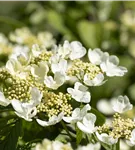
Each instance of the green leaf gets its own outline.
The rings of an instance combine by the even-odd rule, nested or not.
[[[81,130],[77,127],[76,130],[76,142],[78,146],[81,141],[83,137],[83,134]]]
[[[3,139],[0,140],[0,148],[3,150],[16,150],[16,148],[19,136],[21,136],[21,120],[17,120],[9,124],[6,124],[8,125],[4,128],[6,129],[4,134],[2,131],[4,131],[4,129],[2,130],[1,128],[1,131],[5,137],[3,135]],[[8,130],[9,129],[11,130]]]
[[[105,122],[105,116],[95,109],[93,107],[90,112],[96,115],[97,119],[96,120],[96,125],[99,126],[103,125]]]
[[[80,37],[83,42],[87,47],[94,48],[101,47],[101,42],[103,33],[103,29],[100,23],[95,23],[87,21],[84,20],[84,21],[79,22],[77,28],[78,28],[78,32],[80,36]]]
[[[47,16],[49,24],[56,30],[61,33],[65,36],[66,34],[67,38],[69,38],[70,39],[74,37],[72,33],[66,26],[64,20],[62,16],[63,15],[55,11],[51,10],[48,11],[48,16]]]
[[[0,22],[5,23],[3,24],[8,24],[15,27],[19,27],[17,28],[25,26],[25,24],[15,19],[5,16],[0,16]]]

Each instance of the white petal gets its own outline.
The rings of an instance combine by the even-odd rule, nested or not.
[[[119,63],[119,58],[117,56],[113,55],[112,54],[109,58],[109,62],[113,63],[114,65],[118,65]]]
[[[34,57],[38,57],[41,53],[41,52],[40,48],[38,44],[34,44],[32,47],[32,53]]]
[[[82,118],[87,114],[87,110],[88,112],[91,108],[92,107],[88,104],[86,104],[82,109],[80,114]]]
[[[0,94],[0,105],[4,106],[8,106],[11,102],[10,100],[6,99],[3,93],[1,91]]]
[[[65,73],[64,75],[62,72],[56,72],[54,76],[54,81],[56,81],[56,83],[59,87],[60,85],[61,87],[62,83],[63,85],[66,79]]]
[[[39,119],[36,119],[36,120],[38,123],[39,124],[44,127],[45,126],[49,126],[50,125],[48,121],[44,121]]]
[[[15,99],[11,101],[11,103],[16,112],[21,113],[25,112],[24,111],[22,105],[22,104],[19,100],[15,100]]]
[[[79,82],[76,82],[74,88],[75,90],[79,90],[84,92],[88,90],[88,88]]]
[[[67,61],[63,59],[61,59],[59,63],[52,63],[51,66],[52,71],[55,75],[56,72],[61,72],[65,73],[67,69]]]
[[[88,54],[89,61],[93,64],[98,65],[102,62],[102,59],[103,53],[100,49],[96,48],[93,50],[89,49]]]
[[[96,134],[99,140],[103,142],[104,143],[109,144],[107,145],[112,145],[117,143],[118,139],[114,139],[114,138],[105,133],[99,134],[97,131]]]
[[[90,113],[89,113],[85,115],[83,119],[83,123],[79,122],[77,122],[77,125],[79,129],[86,133],[91,133],[95,132],[96,128],[95,127],[96,116],[94,114]]]
[[[61,121],[64,115],[64,113],[62,112],[57,116],[55,116],[55,115],[50,118],[49,121],[43,121],[39,119],[36,119],[36,120],[40,125],[45,127],[46,126],[54,125],[55,124]]]
[[[41,92],[42,91],[40,91],[36,88],[32,88],[31,91],[31,96],[32,96],[31,100],[32,102],[35,106],[40,103],[43,95]]]
[[[70,59],[72,60],[77,59],[82,57],[86,54],[86,50],[82,45],[80,42],[74,41],[75,42],[71,42],[71,47],[72,51],[70,55]]]
[[[15,74],[16,72],[21,70],[22,68],[21,64],[19,63],[20,62],[14,59],[11,59],[7,61],[9,62],[6,63],[6,68],[11,74]]]
[[[82,131],[85,133],[89,133],[88,134],[92,133],[90,129],[89,131],[89,127],[88,129],[83,123],[79,122],[77,122],[77,127]]]
[[[91,96],[89,92],[85,92],[82,96],[80,100],[80,102],[89,103],[90,102]]]
[[[133,129],[131,133],[131,136],[130,141],[132,145],[135,145],[135,129]]]

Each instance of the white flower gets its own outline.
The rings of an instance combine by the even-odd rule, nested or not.
[[[49,62],[51,64],[55,64],[59,63],[60,60],[64,58],[60,58],[60,56],[58,54],[54,54],[54,55],[50,57]],[[54,51],[54,53],[55,53],[55,52]]]
[[[104,80],[104,75],[101,73],[100,73],[96,75],[95,78],[94,77],[91,81],[89,78],[89,75],[87,74],[84,75],[84,83],[88,86],[99,86],[105,83],[106,82],[102,80]]]
[[[99,65],[101,64],[104,53],[98,48],[96,48],[93,50],[89,49],[88,52],[88,56],[89,60],[92,64]]]
[[[46,50],[42,44],[43,47],[41,47],[37,44],[33,44],[32,47],[32,51],[31,49],[32,54],[31,52],[32,56],[37,57],[43,52],[46,52]]]
[[[54,74],[57,72],[60,72],[65,73],[67,69],[67,61],[65,59],[61,59],[58,63],[52,63],[51,65],[51,69]]]
[[[43,96],[43,94],[36,88],[31,88],[30,94],[31,92],[31,98],[30,103],[34,105],[35,106],[39,104],[40,103]]]
[[[10,100],[5,98],[4,94],[1,92],[0,93],[0,105],[4,106],[8,106],[11,102]]]
[[[92,133],[96,131],[95,123],[96,119],[96,116],[95,115],[91,113],[87,113],[83,118],[82,122],[77,122],[77,125],[79,129],[85,133],[91,134]]]
[[[47,76],[44,81],[45,85],[50,88],[55,90],[59,88],[62,84],[63,85],[66,79],[66,78],[65,74],[64,74],[60,72],[56,72],[54,76],[54,80],[52,76]]]
[[[38,119],[35,120],[39,123],[37,124],[41,124],[40,125],[45,127],[46,126],[50,126],[55,124],[61,121],[64,116],[64,113],[62,112],[57,116],[55,115],[49,118],[49,121],[45,121]]]
[[[54,45],[56,41],[55,40],[54,38],[53,40],[53,35],[49,32],[39,32],[37,36],[37,37],[40,42],[41,44],[42,42],[42,47],[47,48],[49,48]]]
[[[10,54],[10,58],[12,58],[16,59],[18,57],[16,56],[22,55],[26,57],[28,57],[28,54],[30,50],[27,46],[18,45],[14,45],[16,46],[13,48],[13,51],[11,55]]]
[[[134,107],[132,106],[134,105],[130,104],[129,99],[127,96],[119,96],[116,102],[113,103],[113,110],[119,113],[123,113],[124,112],[132,109]]]
[[[114,139],[114,138],[105,133],[99,134],[97,131],[96,134],[97,137],[100,141],[109,145],[112,145],[117,143],[118,139]]]
[[[74,86],[74,90],[73,88],[68,88],[67,90],[70,95],[71,93],[72,98],[74,98],[77,102],[81,102],[88,103],[90,102],[91,96],[89,92],[88,91],[87,92],[88,88],[79,82],[76,82]]]
[[[93,50],[89,49],[88,53],[88,57],[91,63],[95,64],[96,65],[100,65],[101,68],[103,72],[105,72],[107,76],[123,76],[127,71],[128,70],[124,67],[120,66],[117,65],[119,65],[119,61],[118,57],[117,57],[113,55],[109,56],[110,55],[106,52],[103,52],[99,49],[97,48]]]
[[[76,41],[74,41],[70,43],[67,41],[65,41],[62,48],[61,46],[59,47],[58,48],[58,54],[63,58],[68,58],[68,57],[72,60],[77,59],[82,57],[86,54],[86,50],[82,45],[80,42]]]
[[[111,76],[109,77],[116,76],[123,76],[127,71],[128,70],[124,67],[120,66],[117,65],[119,65],[119,61],[118,57],[117,57],[113,55],[111,56],[110,56],[105,60],[107,61],[103,61],[100,65],[101,68],[103,72],[105,72],[107,76]]]
[[[78,121],[82,120],[83,118],[87,113],[87,110],[88,112],[91,108],[89,104],[85,105],[82,109],[78,108],[74,109],[71,116],[69,117],[63,117],[63,120],[68,123],[76,123]]]
[[[101,146],[100,143],[93,144],[91,143],[86,146],[78,146],[80,147],[76,150],[100,150]]]
[[[6,66],[7,71],[8,71],[13,75],[20,77],[21,79],[25,79],[27,75],[27,72],[25,72],[25,69],[23,65],[16,59],[11,58],[11,59],[7,61]],[[23,56],[23,55],[18,56],[21,57],[25,58]],[[25,60],[24,61],[26,64]]]
[[[42,61],[37,64],[39,65],[34,65],[36,64],[32,65],[31,69],[31,73],[36,79],[37,80],[41,82],[44,82],[45,77],[46,77],[49,70],[49,68],[46,62]]]
[[[15,110],[16,115],[17,115],[22,118],[23,118],[28,121],[32,121],[32,118],[37,114],[37,110],[36,107],[41,101],[42,97],[42,93],[40,93],[40,91],[36,88],[32,88],[31,91],[31,97],[32,97],[30,101],[31,102],[27,102],[23,103],[18,100],[14,99],[11,101],[11,103],[13,107]]]
[[[11,60],[8,60],[6,64],[6,68],[12,75],[16,75],[16,73],[21,71],[23,67],[22,67],[21,63],[17,60],[13,59],[9,59]]]
[[[32,47],[32,54],[34,57],[38,57],[41,53],[41,50],[38,44],[33,44]]]

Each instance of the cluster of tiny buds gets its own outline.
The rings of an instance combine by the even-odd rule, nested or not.
[[[90,79],[92,80],[97,74],[101,73],[101,69],[97,66],[93,64],[86,62],[84,62],[79,59],[78,59],[74,61],[73,62],[72,68],[69,68],[68,72],[66,73],[70,76],[75,76],[80,78],[81,79],[83,78],[84,74],[88,73],[86,74],[88,74]]]
[[[124,138],[128,140],[129,138],[130,140],[132,130],[135,128],[135,123],[132,119],[128,118],[125,118],[127,119],[121,117],[118,113],[115,113],[113,117],[113,120],[111,125],[110,126],[105,124],[104,125],[99,127],[98,129],[99,133],[107,133],[114,138]]]
[[[26,79],[26,80],[30,83],[31,87],[35,87],[41,91],[43,92],[47,90],[48,89],[44,83],[37,82],[35,79],[35,76],[34,78],[30,72]]]
[[[43,96],[43,100],[42,101],[37,107],[37,109],[39,113],[41,112],[45,112],[48,116],[49,117],[54,116],[52,115],[57,115],[62,112],[67,116],[70,116],[72,109],[72,107],[70,103],[68,102],[71,100],[71,96],[70,95],[66,93],[67,94],[64,94],[60,92],[57,94],[56,94],[53,92],[46,92],[48,91],[44,92]]]
[[[41,54],[40,53],[38,57],[32,57],[30,63],[31,64],[37,64],[41,61],[49,61],[50,57],[53,55],[51,51],[42,51]]]
[[[3,67],[0,71],[0,81],[3,82],[9,78],[12,78],[11,74],[4,68]]]
[[[30,86],[29,82],[28,82],[25,80],[20,80],[19,78],[16,78],[12,79],[12,83],[10,80],[11,84],[7,87],[3,87],[3,90],[4,94],[9,100],[16,99],[24,102],[29,101],[30,97]]]

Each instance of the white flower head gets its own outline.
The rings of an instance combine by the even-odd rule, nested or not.
[[[100,64],[100,66],[103,72],[105,72],[107,76],[111,76],[109,77],[116,76],[123,76],[127,71],[128,70],[124,67],[120,66],[117,65],[119,65],[119,61],[118,57],[117,57],[113,55],[111,56],[110,56],[104,61]]]
[[[89,104],[85,105],[82,109],[78,108],[75,108],[73,111],[71,116],[69,117],[63,117],[63,120],[68,123],[76,123],[78,121],[82,120],[83,118],[87,113],[87,110],[88,112],[91,108]]]
[[[88,88],[79,82],[76,82],[74,86],[74,90],[73,88],[68,88],[67,90],[70,95],[71,93],[72,98],[74,99],[78,102],[89,103],[91,98],[90,92],[86,91],[88,90]]]
[[[115,139],[107,134],[105,133],[100,134],[97,132],[96,131],[96,135],[98,139],[102,142],[107,144],[108,145],[112,145],[117,143],[118,139],[117,138]]]
[[[64,74],[60,72],[56,72],[54,76],[54,78],[51,76],[47,76],[44,81],[44,83],[47,87],[55,90],[59,88],[59,87],[63,85],[66,79],[66,78],[65,74]]]
[[[8,106],[11,102],[10,100],[5,98],[4,94],[0,91],[0,105],[4,106]]]
[[[49,121],[45,121],[38,119],[35,120],[39,123],[37,124],[39,124],[44,127],[47,126],[55,125],[57,123],[61,121],[64,116],[64,113],[62,112],[57,116],[55,115],[49,118]]]
[[[17,115],[22,118],[28,121],[32,121],[32,118],[37,114],[37,110],[36,107],[41,101],[42,97],[42,93],[36,88],[32,88],[31,91],[31,97],[32,97],[30,101],[31,102],[25,102],[25,103],[18,101],[20,100],[13,99],[11,102],[12,105],[15,110],[16,115]]]
[[[116,102],[113,103],[113,109],[115,112],[122,113],[126,111],[131,110],[133,107],[133,105],[129,102],[129,98],[126,96],[119,96]]]
[[[107,81],[103,81],[104,79],[104,75],[101,73],[100,73],[96,75],[95,78],[94,77],[91,81],[89,78],[89,75],[87,74],[84,75],[84,83],[88,86],[99,86],[105,83]]]
[[[77,122],[77,125],[79,129],[85,133],[86,133],[90,134],[95,132],[96,130],[95,124],[96,118],[96,116],[95,115],[91,113],[87,113],[83,118],[82,122]]]

